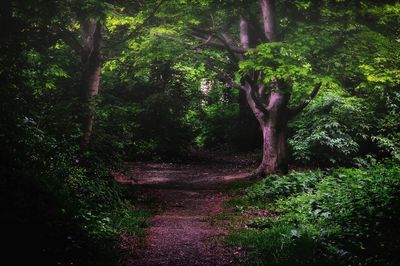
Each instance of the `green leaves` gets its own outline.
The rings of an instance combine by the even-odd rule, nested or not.
[[[365,103],[355,97],[347,97],[343,95],[337,94],[333,91],[324,91],[320,97],[311,103],[309,109],[295,121],[291,124],[294,134],[289,140],[290,145],[293,152],[293,156],[296,161],[306,164],[316,160],[325,165],[337,165],[344,162],[350,162],[359,150],[359,143],[362,143],[367,137],[366,131],[370,129],[369,119],[370,111],[365,107]]]
[[[400,25],[400,3],[396,2],[392,4],[376,5],[368,4],[364,4],[365,10],[366,15],[371,16],[377,20],[378,24],[391,34],[393,34],[395,38],[399,41],[400,35],[400,31],[396,25]]]
[[[323,172],[315,171],[308,171],[304,172],[292,172],[285,176],[281,176],[273,175],[269,176],[258,182],[246,190],[246,197],[252,202],[266,202],[269,200],[273,201],[273,200],[285,198],[289,196],[298,194],[303,193],[312,192],[315,188],[316,184],[322,179]]]
[[[242,201],[245,205],[239,206],[244,209],[257,207],[263,209],[252,211],[256,213],[269,213],[266,217],[251,217],[245,228],[230,236],[227,241],[242,245],[249,249],[250,260],[259,266],[268,263],[272,265],[292,265],[295,260],[295,265],[393,265],[397,262],[396,257],[397,251],[400,246],[398,239],[400,233],[397,227],[399,220],[399,205],[398,191],[400,187],[400,169],[398,164],[388,163],[382,165],[376,164],[360,169],[347,168],[337,169],[330,172],[309,171],[302,173],[294,172],[285,176],[269,176],[248,188],[244,197],[251,200]]]
[[[133,30],[138,27],[137,26],[142,24],[144,19],[142,13],[140,13],[136,16],[129,16],[122,14],[114,12],[109,12],[107,15],[105,25],[109,33],[117,33],[117,31],[122,29],[127,30]]]
[[[296,82],[296,80],[307,78],[312,78],[312,70],[311,65],[303,55],[299,51],[298,47],[286,43],[277,42],[267,43],[260,45],[254,50],[248,52],[248,59],[240,63],[240,68],[239,73],[244,76],[254,70],[262,72],[265,76],[263,82],[267,84],[273,80],[274,78],[291,82]]]

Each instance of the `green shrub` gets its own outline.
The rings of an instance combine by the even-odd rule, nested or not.
[[[289,144],[291,148],[293,159],[301,164],[321,166],[343,165],[345,163],[351,163],[354,156],[360,152],[360,145],[367,137],[367,131],[370,126],[368,118],[370,114],[364,105],[366,104],[361,100],[353,97],[347,97],[337,92],[325,94],[311,103],[308,110],[291,123],[291,128],[293,134],[289,139]]]
[[[398,252],[400,248],[400,231],[398,227],[400,220],[400,166],[390,163],[382,165],[376,165],[361,169],[345,168],[335,170],[321,178],[313,183],[313,188],[301,190],[292,189],[295,184],[283,190],[269,186],[259,186],[269,181],[262,181],[249,188],[245,196],[258,201],[246,201],[259,206],[262,198],[264,202],[273,201],[267,205],[279,213],[278,218],[274,217],[254,219],[248,223],[252,229],[245,229],[231,236],[230,242],[244,245],[250,249],[251,258],[257,258],[259,264],[280,265],[396,265],[400,262]],[[281,196],[269,197],[273,191],[278,192]],[[297,185],[302,184],[301,180],[297,180]],[[311,180],[316,180],[311,173]],[[282,180],[290,179],[287,175]],[[286,186],[284,181],[281,188]]]
[[[274,200],[280,198],[284,198],[299,193],[311,191],[315,189],[315,185],[320,181],[323,176],[323,172],[319,171],[308,171],[306,172],[292,172],[285,176],[271,175],[258,182],[252,186],[246,189],[246,196],[250,201],[255,202],[266,202],[270,200]]]

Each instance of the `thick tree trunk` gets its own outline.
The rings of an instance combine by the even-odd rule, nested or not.
[[[256,96],[253,88],[247,81],[244,86],[246,93],[248,103],[258,121],[263,134],[263,156],[262,161],[256,171],[256,175],[264,175],[276,173],[281,174],[287,173],[288,169],[287,135],[287,126],[289,119],[289,110],[287,106],[290,98],[290,94],[283,92],[282,87],[284,85],[277,81],[273,81],[271,84],[271,92],[269,96],[268,105],[264,106],[256,100]]]
[[[288,170],[288,164],[287,141],[287,124],[278,124],[274,121],[270,120],[261,126],[263,134],[263,156],[262,161],[258,168],[257,167],[256,173],[261,175],[278,173],[279,174],[286,174]]]
[[[287,127],[288,119],[287,104],[289,99],[289,95],[276,91],[272,91],[270,97],[268,107],[268,115],[261,120],[259,120],[263,135],[263,156],[262,161],[256,171],[257,174],[261,175],[277,173],[279,174],[283,174],[287,173],[288,169],[287,135]]]

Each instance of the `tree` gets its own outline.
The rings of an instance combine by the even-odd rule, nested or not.
[[[104,59],[103,54],[103,41],[104,29],[103,24],[100,18],[85,18],[80,21],[81,32],[80,37],[81,41],[75,39],[74,35],[65,29],[58,28],[57,33],[63,41],[69,45],[80,57],[82,67],[81,86],[83,112],[84,114],[82,118],[82,136],[80,144],[81,151],[86,151],[88,147],[92,133],[94,119],[95,105],[95,98],[98,94],[99,90],[102,64]]]
[[[289,121],[302,111],[317,94],[321,87],[321,82],[316,81],[313,90],[301,103],[294,107],[288,107],[292,92],[290,76],[280,74],[277,70],[277,64],[283,64],[264,53],[264,59],[269,59],[270,66],[264,64],[269,60],[259,60],[263,55],[253,51],[261,51],[264,47],[264,52],[273,53],[273,49],[278,49],[282,47],[283,35],[278,31],[277,18],[277,13],[274,0],[259,0],[258,9],[259,18],[254,16],[251,11],[252,6],[244,4],[238,7],[239,29],[235,32],[239,33],[239,38],[232,37],[227,26],[217,30],[214,21],[212,27],[193,26],[191,34],[196,39],[200,40],[202,45],[227,50],[232,64],[236,64],[236,69],[240,69],[240,83],[236,82],[228,75],[219,71],[219,77],[227,82],[230,86],[239,88],[245,93],[247,102],[258,122],[263,134],[263,155],[262,162],[256,170],[256,174],[286,173],[288,169],[287,126]],[[213,64],[207,63],[211,69]],[[291,69],[295,71],[300,69]],[[232,23],[230,20],[227,24]]]
[[[149,1],[145,4],[140,1],[134,3],[102,0],[95,0],[77,1],[44,1],[40,3],[21,2],[17,1],[10,7],[17,12],[21,18],[26,20],[26,24],[30,24],[28,28],[37,35],[48,36],[52,41],[40,50],[44,50],[59,40],[70,47],[80,59],[80,77],[79,88],[81,100],[81,109],[79,113],[82,133],[80,141],[81,154],[87,150],[91,139],[96,108],[96,97],[99,91],[103,63],[107,60],[116,60],[108,56],[119,52],[113,50],[114,46],[118,48],[131,38],[139,34],[143,27],[147,25],[154,16],[163,1]],[[122,19],[132,24],[126,29],[126,23],[114,22],[114,26],[119,28],[113,32],[105,28],[106,21]],[[129,21],[128,17],[138,19]],[[109,14],[114,14],[113,19]]]

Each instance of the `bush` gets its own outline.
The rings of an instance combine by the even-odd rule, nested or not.
[[[334,166],[352,163],[354,155],[360,154],[360,147],[367,137],[367,132],[370,126],[369,118],[370,114],[365,106],[365,103],[359,99],[352,97],[346,97],[332,93],[324,95],[313,102],[308,109],[297,119],[291,123],[291,129],[293,133],[289,140],[293,158],[297,162],[308,165],[321,166]]]
[[[246,198],[247,207],[254,205],[260,206],[260,201],[274,209],[278,213],[278,217],[257,218],[249,222],[251,229],[245,229],[231,236],[229,241],[243,245],[250,249],[251,258],[255,258],[256,263],[264,263],[270,265],[398,265],[400,261],[399,253],[400,247],[400,231],[398,227],[400,220],[400,166],[392,163],[380,164],[361,169],[351,168],[338,169],[326,174],[322,178],[317,171],[318,180],[311,174],[311,188],[303,189],[292,189],[301,187],[305,182],[301,179],[292,179],[297,173],[282,177],[282,185],[263,186],[263,184],[274,182],[264,180],[247,189]],[[292,180],[291,185],[287,185],[288,178]]]
[[[92,265],[113,265],[117,259],[116,241],[123,232],[139,236],[143,235],[143,228],[150,213],[132,209],[132,203],[125,198],[123,189],[103,166],[97,164],[89,170],[75,163],[70,153],[61,153],[52,158],[51,162],[39,162],[25,161],[27,168],[18,169],[0,167],[2,175],[1,184],[1,209],[3,216],[2,224],[7,230],[5,237],[8,243],[7,249],[14,255],[16,250],[24,249],[26,255],[12,260],[23,263],[35,261],[45,265],[61,264]]]
[[[296,194],[303,192],[308,192],[313,190],[318,181],[322,180],[323,172],[319,171],[309,171],[305,172],[292,172],[285,176],[272,175],[258,182],[246,190],[246,197],[252,201],[259,202],[267,202],[268,200],[272,200]]]
[[[88,265],[112,265],[116,260],[115,240],[122,232],[127,231],[131,234],[142,235],[148,213],[132,209],[132,204],[124,195],[123,188],[113,178],[110,173],[109,168],[97,155],[89,152],[85,165],[78,163],[78,148],[72,136],[54,138],[49,130],[41,130],[33,119],[20,119],[17,115],[15,126],[18,130],[5,126],[0,141],[2,148],[0,152],[0,177],[1,194],[0,209],[3,216],[2,223],[3,227],[6,231],[4,237],[7,243],[6,254],[14,254],[18,250],[24,250],[26,256],[12,258],[15,263],[39,262],[43,265],[63,264]],[[15,131],[19,134],[14,137]]]

